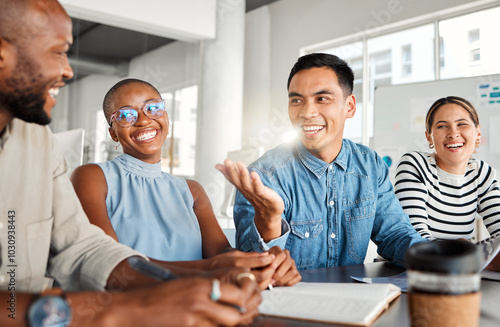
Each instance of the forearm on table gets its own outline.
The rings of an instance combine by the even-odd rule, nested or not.
[[[117,293],[91,292],[81,292],[79,293],[66,293],[65,295],[72,312],[72,325],[79,326],[105,327],[120,326],[117,322],[118,316],[116,310],[109,310],[115,305],[113,305],[121,295]],[[6,304],[6,308],[0,316],[0,326],[19,327],[24,327],[28,326],[27,315],[31,303],[40,295],[36,294],[15,292],[0,292],[0,302]]]
[[[198,276],[203,275],[205,271],[210,269],[209,264],[207,260],[183,261],[167,262],[154,259],[150,259],[151,261],[156,263],[166,268],[179,275],[184,277],[193,276]]]
[[[23,326],[27,326],[26,315],[28,310],[29,304],[35,299],[35,294],[21,293],[17,292],[0,291],[0,303],[2,303],[2,309],[0,315],[0,326],[9,326],[14,327]]]
[[[156,283],[159,282],[142,274],[138,272],[129,266],[127,260],[124,260],[118,264],[111,273],[107,280],[106,289],[114,291],[119,291],[127,289],[132,289]]]

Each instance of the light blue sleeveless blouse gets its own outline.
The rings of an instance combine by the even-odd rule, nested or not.
[[[104,173],[108,188],[106,203],[109,217],[120,242],[152,258],[165,261],[175,261],[198,260],[202,259],[202,245],[201,234],[198,221],[193,210],[193,198],[186,181],[182,178],[176,177],[161,171],[161,163],[153,164],[146,163],[127,154],[122,154],[113,160],[98,164]]]

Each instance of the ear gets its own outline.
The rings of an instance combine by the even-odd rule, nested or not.
[[[425,132],[425,136],[429,144],[433,144],[433,141],[431,133],[430,135],[426,130]]]
[[[478,137],[480,138],[481,137],[480,126],[479,124],[477,127]]]
[[[346,118],[353,118],[356,111],[356,100],[354,95],[352,94],[348,96],[345,101],[346,113]]]
[[[8,66],[10,61],[16,56],[16,48],[9,42],[4,38],[0,36],[0,69],[2,69]]]
[[[119,140],[116,134],[116,133],[112,127],[108,127],[110,128],[108,130],[111,137],[114,142],[119,142]]]
[[[0,69],[4,67],[5,65],[6,60],[5,58],[7,50],[7,41],[1,37],[0,38]]]

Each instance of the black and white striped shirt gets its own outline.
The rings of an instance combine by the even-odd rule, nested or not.
[[[491,236],[500,231],[500,193],[499,184],[496,179],[496,171],[483,161],[470,158],[464,175],[458,175],[450,174],[437,167],[433,153],[429,154],[415,151],[403,155],[397,169],[395,185],[395,192],[405,212],[409,215],[412,225],[423,237],[448,239],[463,238],[470,239],[475,226],[476,213],[480,215]]]

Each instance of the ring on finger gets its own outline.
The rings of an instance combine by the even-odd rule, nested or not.
[[[256,278],[254,274],[250,272],[245,272],[238,274],[236,277],[236,282],[238,282],[239,283],[241,279],[246,278],[248,278],[255,282],[256,280]]]
[[[220,283],[218,279],[213,279],[212,282],[212,288],[210,293],[210,297],[214,302],[218,301],[221,297]]]

